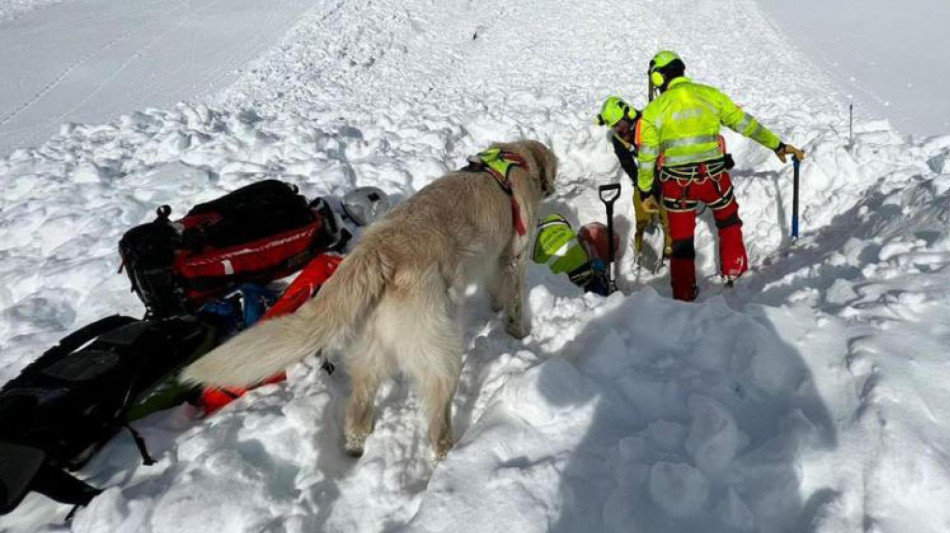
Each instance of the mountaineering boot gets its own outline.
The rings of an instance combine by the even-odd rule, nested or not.
[[[636,256],[641,253],[643,246],[644,235],[645,231],[645,227],[638,227],[635,233],[633,244],[633,248]]]
[[[696,300],[700,291],[698,285],[694,285],[692,288],[691,292],[687,297],[683,298],[683,301],[691,302]]]

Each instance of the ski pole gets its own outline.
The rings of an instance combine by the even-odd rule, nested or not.
[[[853,108],[854,106],[852,102],[849,106],[849,137],[848,150],[851,150],[853,147]]]
[[[608,295],[616,291],[616,268],[614,259],[613,216],[613,205],[620,195],[621,187],[619,183],[600,186],[598,190],[601,201],[605,204],[607,217],[609,261],[610,267],[608,283]]]
[[[793,188],[792,213],[791,234],[793,239],[797,239],[799,235],[799,192],[800,170],[800,160],[795,156],[792,157],[793,167]]]

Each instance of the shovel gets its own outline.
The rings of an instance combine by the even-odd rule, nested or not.
[[[600,199],[605,205],[607,217],[609,261],[608,280],[608,295],[616,291],[616,268],[614,254],[613,209],[614,203],[620,197],[621,185],[618,183],[599,186],[598,192]]]

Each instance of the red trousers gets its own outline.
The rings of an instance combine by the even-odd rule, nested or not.
[[[748,270],[748,260],[741,229],[742,224],[738,214],[738,205],[734,197],[731,180],[728,172],[723,172],[714,179],[706,176],[690,180],[670,178],[662,182],[663,200],[668,212],[670,231],[673,240],[670,264],[672,290],[674,299],[689,301],[695,299],[696,293],[694,230],[698,203],[704,203],[712,210],[718,230],[719,242],[720,274],[734,279]]]

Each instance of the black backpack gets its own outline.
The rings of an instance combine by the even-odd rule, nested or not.
[[[0,389],[0,515],[13,510],[30,490],[37,491],[61,502],[84,505],[100,491],[64,472],[82,467],[96,451],[125,426],[129,428],[146,462],[150,461],[141,440],[127,423],[133,419],[180,402],[185,391],[176,384],[174,378],[178,370],[212,348],[216,340],[216,332],[208,325],[192,317],[146,320],[116,315],[95,322],[66,337]]]

